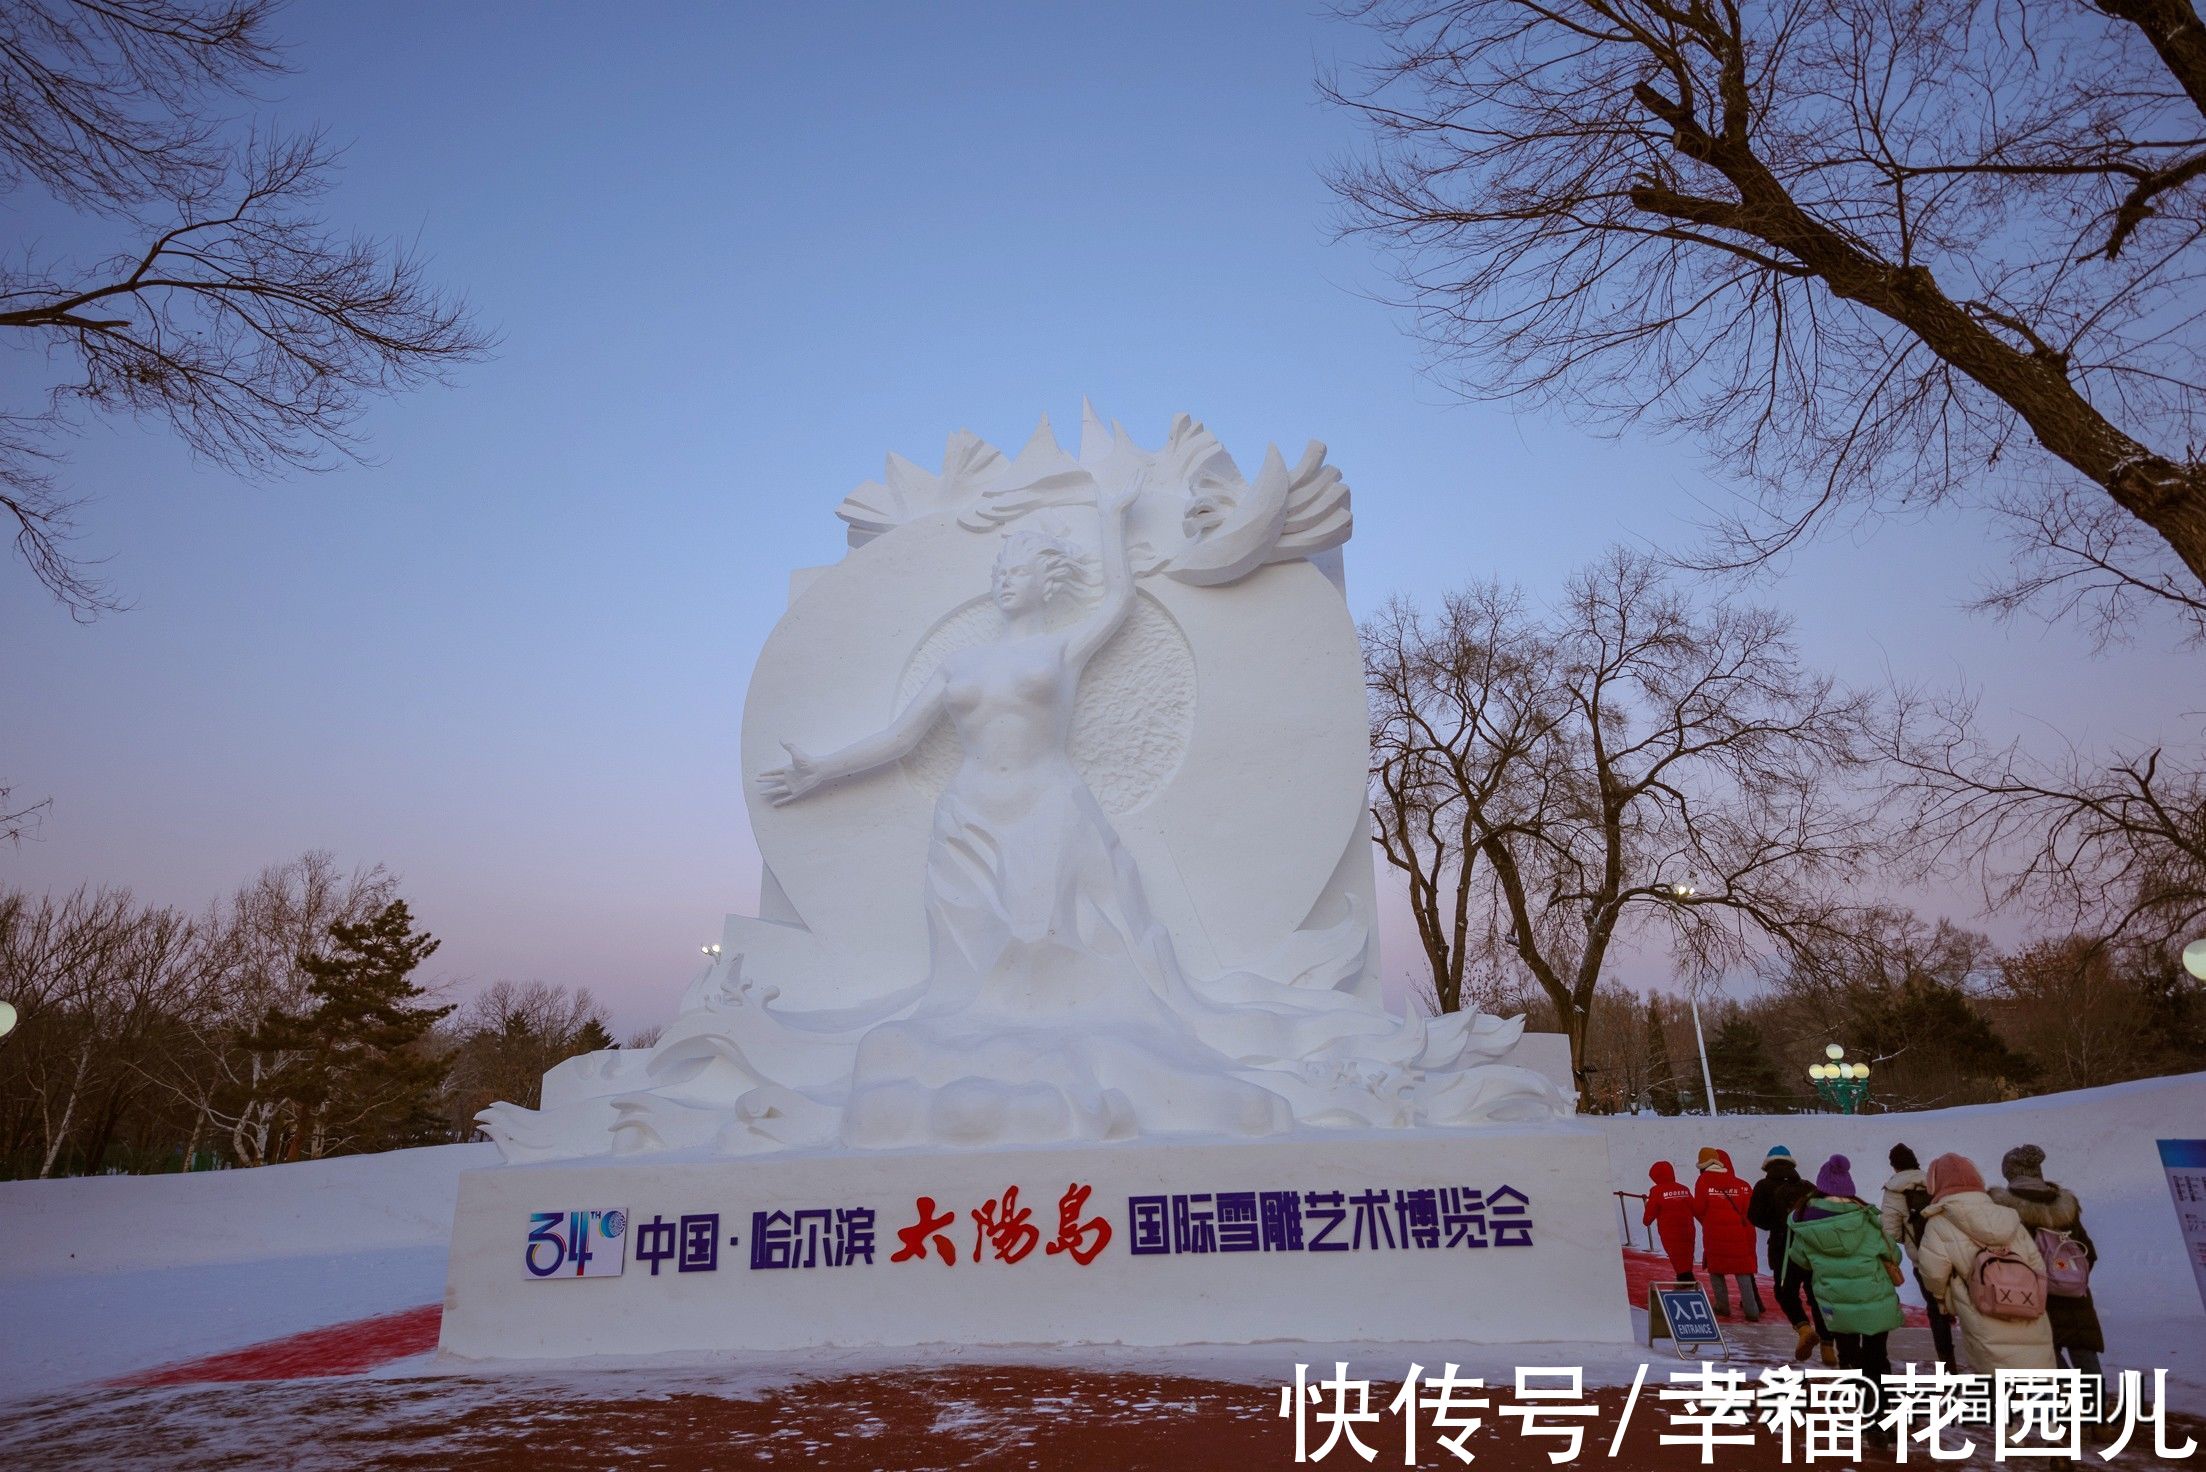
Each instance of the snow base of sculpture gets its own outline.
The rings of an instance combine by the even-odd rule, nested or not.
[[[460,1183],[440,1345],[443,1355],[475,1359],[550,1359],[843,1347],[1247,1344],[1266,1341],[1626,1342],[1630,1333],[1602,1133],[1575,1123],[1465,1130],[1325,1131],[1243,1142],[1147,1140],[1118,1145],[949,1152],[790,1153],[751,1159],[669,1157],[503,1167],[467,1172]],[[570,1251],[575,1227],[588,1239],[586,1259]]]

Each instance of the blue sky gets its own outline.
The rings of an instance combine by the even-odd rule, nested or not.
[[[1362,44],[1355,28],[1319,12],[1273,5],[667,6],[302,4],[283,19],[295,72],[267,89],[266,119],[324,126],[349,148],[329,220],[414,241],[502,338],[493,359],[365,418],[373,465],[252,484],[196,464],[158,429],[95,423],[74,444],[67,482],[90,496],[83,544],[135,607],[80,627],[12,564],[0,578],[0,774],[54,806],[37,839],[0,854],[0,882],[40,889],[104,880],[193,907],[306,847],[391,865],[443,948],[433,964],[462,989],[503,976],[591,986],[626,1030],[661,1019],[722,912],[751,906],[757,872],[734,765],[744,680],[796,568],[840,555],[834,503],[894,449],[930,467],[959,426],[1015,449],[1044,411],[1073,435],[1083,393],[1149,443],[1181,409],[1207,422],[1242,462],[1322,438],[1357,495],[1348,573],[1355,608],[1497,574],[1544,593],[1611,540],[1683,542],[1702,502],[1725,494],[1685,444],[1599,438],[1553,414],[1458,402],[1425,377],[1367,246],[1333,242],[1322,166],[1358,144],[1353,121],[1318,104],[1312,77]],[[1797,614],[1809,658],[1847,678],[1971,679],[2002,726],[2091,742],[2154,740],[2194,698],[2198,663],[2154,640],[2098,658],[2070,632],[1998,625],[1956,611],[1997,558],[1982,522],[1945,514],[1810,548],[1760,596]],[[21,196],[1,203],[18,238],[95,253],[104,237]],[[19,399],[45,381],[35,354],[0,359],[0,392]]]

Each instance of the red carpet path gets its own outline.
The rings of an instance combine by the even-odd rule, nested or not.
[[[356,1374],[407,1356],[429,1353],[437,1347],[442,1306],[429,1304],[391,1314],[334,1325],[232,1351],[167,1365],[112,1381],[122,1388],[200,1383],[308,1379]],[[1627,1248],[1622,1250],[1628,1299],[1634,1307],[1644,1306],[1649,1283],[1672,1281],[1674,1276],[1666,1260],[1658,1254]],[[1777,1314],[1771,1280],[1765,1275],[1756,1279],[1766,1317]],[[1908,1307],[1907,1323],[1915,1328],[1927,1325],[1922,1309]]]

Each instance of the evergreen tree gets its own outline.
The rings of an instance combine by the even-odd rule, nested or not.
[[[1708,1043],[1709,1069],[1722,1108],[1728,1112],[1778,1112],[1789,1108],[1798,1100],[1769,1056],[1759,1027],[1743,1009],[1734,1008],[1723,1018]]]
[[[1660,1115],[1673,1116],[1682,1113],[1685,1105],[1667,1043],[1666,1028],[1657,999],[1650,995],[1647,1001],[1645,1022],[1647,1090],[1654,1108]]]
[[[567,1047],[567,1056],[571,1056],[614,1048],[617,1044],[599,1017],[592,1016],[586,1020],[573,1036]]]
[[[396,899],[363,923],[331,925],[329,950],[300,956],[300,966],[309,978],[306,1007],[294,1013],[271,1010],[252,1041],[253,1046],[286,1056],[281,1088],[291,1107],[293,1135],[289,1156],[309,1158],[438,1142],[448,1136],[438,1105],[448,1063],[427,1045],[431,1028],[453,1008],[421,1005],[426,994],[411,975],[440,944],[434,937],[416,930],[405,902]]]

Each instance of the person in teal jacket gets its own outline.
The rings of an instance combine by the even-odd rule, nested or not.
[[[1899,1276],[1899,1249],[1883,1232],[1879,1209],[1857,1198],[1847,1156],[1833,1155],[1817,1174],[1814,1191],[1792,1212],[1787,1260],[1811,1271],[1811,1289],[1835,1340],[1840,1366],[1861,1373],[1875,1388],[1890,1370],[1886,1338],[1905,1321],[1896,1286]]]

